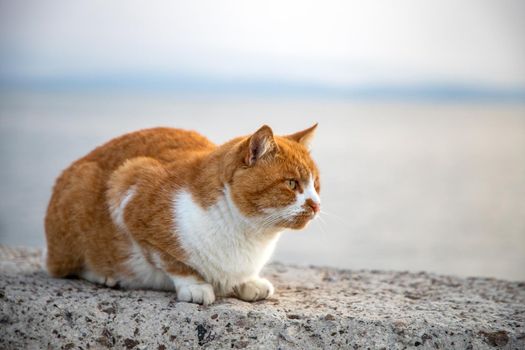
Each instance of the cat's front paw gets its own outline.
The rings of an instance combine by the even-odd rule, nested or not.
[[[184,285],[177,289],[177,300],[179,301],[195,303],[206,305],[212,304],[215,300],[215,296],[213,288],[211,284],[207,283],[197,283],[191,284]]]
[[[237,297],[242,300],[247,301],[255,301],[265,299],[273,295],[274,291],[273,285],[267,279],[261,278],[255,278],[257,279],[250,280],[235,287],[234,290]]]

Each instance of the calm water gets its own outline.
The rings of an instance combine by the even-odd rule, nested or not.
[[[238,135],[254,131],[264,123],[271,125],[276,133],[289,133],[309,126],[317,120],[321,124],[312,149],[322,171],[322,195],[324,215],[305,231],[285,233],[273,259],[293,263],[328,265],[350,268],[424,270],[457,275],[493,276],[502,278],[525,280],[525,135],[525,106],[485,105],[380,104],[348,102],[264,99],[190,98],[164,96],[3,94],[0,101],[0,244],[44,246],[43,217],[54,179],[69,163],[112,137],[136,129],[161,125],[195,129],[219,143]]]

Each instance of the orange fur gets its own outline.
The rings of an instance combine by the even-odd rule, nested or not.
[[[165,271],[178,276],[192,276],[203,279],[196,270],[187,264],[187,253],[178,240],[172,209],[173,193],[183,189],[189,190],[197,203],[204,209],[213,205],[222,194],[225,185],[230,185],[233,200],[241,213],[248,217],[256,217],[265,208],[283,207],[293,202],[297,191],[302,191],[302,186],[312,175],[319,192],[319,176],[318,171],[305,146],[317,125],[296,134],[282,137],[276,136],[266,125],[250,136],[236,138],[220,146],[215,145],[204,137],[194,132],[168,128],[158,128],[143,130],[121,136],[99,147],[67,168],[56,181],[46,215],[45,224],[48,249],[47,266],[49,273],[56,277],[79,275],[84,271],[93,271],[106,278],[132,277],[133,273],[126,264],[134,241],[138,243],[147,261],[153,265],[153,252],[159,254]],[[125,207],[123,218],[125,228],[119,227],[111,215],[111,208],[118,208],[129,189],[135,189],[135,194]],[[308,215],[299,215],[290,222],[275,223],[285,228],[303,228],[312,217]],[[287,187],[286,179],[296,179],[299,187],[294,191]]]

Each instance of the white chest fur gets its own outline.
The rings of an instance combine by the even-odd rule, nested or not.
[[[222,294],[229,293],[233,287],[258,275],[265,263],[269,260],[279,236],[279,232],[261,228],[257,221],[249,219],[242,215],[232,201],[227,186],[223,196],[211,207],[204,209],[193,200],[191,193],[185,190],[178,191],[174,194],[173,207],[174,230],[183,248],[188,256],[188,264],[197,271]]]

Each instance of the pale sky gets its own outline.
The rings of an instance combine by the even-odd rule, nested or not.
[[[277,79],[329,84],[440,82],[454,82],[509,87],[525,87],[525,0],[427,0],[365,1],[361,0],[285,1],[208,0],[186,1],[91,0],[87,1],[61,0],[0,0],[0,76],[43,77],[116,74],[138,74],[195,75],[205,77],[253,79]]]

